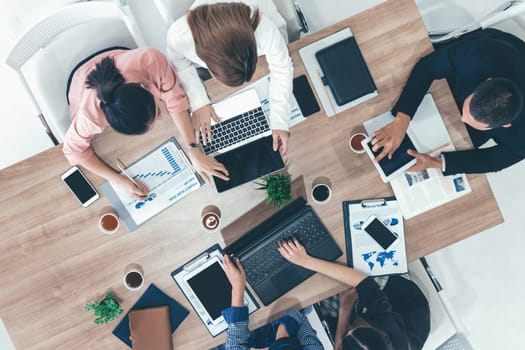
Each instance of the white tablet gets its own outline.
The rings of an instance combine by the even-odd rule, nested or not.
[[[171,274],[173,278],[185,295],[198,315],[201,319],[212,336],[216,336],[222,332],[227,328],[227,324],[222,315],[221,311],[231,306],[231,285],[225,273],[223,263],[223,256],[219,246],[215,245],[206,252],[186,264],[182,267],[176,270]],[[259,308],[252,295],[246,289],[244,297],[244,302],[250,314]]]
[[[407,134],[404,138],[398,149],[394,153],[391,159],[385,157],[377,163],[374,158],[382,152],[382,148],[375,152],[372,149],[372,137],[368,137],[362,141],[362,145],[368,155],[379,173],[383,182],[388,182],[398,175],[403,173],[408,169],[415,164],[417,160],[411,156],[407,154],[407,150],[411,149],[415,150],[415,147]]]

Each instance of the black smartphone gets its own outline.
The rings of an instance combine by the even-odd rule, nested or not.
[[[390,249],[398,243],[398,237],[393,233],[374,215],[371,215],[366,221],[363,225],[363,230],[369,234],[382,248],[386,250]]]
[[[321,110],[320,109],[311,87],[305,74],[297,77],[293,81],[293,93],[297,101],[302,112],[304,117],[307,117]]]
[[[98,194],[93,186],[81,172],[78,167],[72,167],[66,172],[61,176],[62,179],[69,189],[75,196],[84,207],[87,207],[99,198],[99,194]]]

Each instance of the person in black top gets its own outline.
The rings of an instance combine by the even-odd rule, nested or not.
[[[470,33],[452,42],[439,47],[432,53],[420,59],[415,66],[392,112],[396,117],[394,121],[373,134],[372,142],[374,151],[382,149],[377,161],[386,156],[390,157],[400,144],[411,119],[433,80],[446,78],[470,136],[476,149],[449,152],[443,153],[441,157],[433,157],[410,150],[409,154],[418,159],[417,164],[409,171],[415,171],[427,168],[442,168],[444,175],[459,173],[481,173],[499,171],[525,158],[525,110],[523,106],[523,94],[525,90],[525,42],[510,34],[493,29],[487,29]],[[477,148],[491,138],[496,142],[497,146],[481,149]]]
[[[428,302],[419,288],[411,281],[400,276],[391,276],[382,291],[379,286],[372,278],[350,267],[309,256],[304,248],[297,240],[279,241],[279,251],[284,258],[293,263],[303,267],[326,275],[350,286],[355,286],[358,298],[352,307],[346,315],[350,315],[346,322],[344,314],[340,309],[339,318],[343,320],[346,325],[341,346],[342,350],[357,349],[368,349],[381,350],[385,349],[406,350],[422,349],[430,331],[430,312]],[[339,339],[336,339],[336,350],[339,344]]]

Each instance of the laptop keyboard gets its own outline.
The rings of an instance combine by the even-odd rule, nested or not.
[[[303,244],[307,251],[315,246],[326,238],[330,234],[314,213],[313,211],[308,211],[279,230],[280,232],[262,246],[259,246],[257,250],[252,254],[242,259],[243,266],[246,272],[247,278],[252,286],[255,286],[278,270],[282,266],[288,262],[282,257],[278,250],[278,241],[289,239],[295,237]]]
[[[261,106],[257,108],[244,113],[217,124],[212,125],[211,129],[212,135],[212,143],[208,142],[205,146],[203,143],[202,134],[200,140],[204,153],[208,155],[230,146],[251,138],[256,135],[258,135],[270,130],[270,129]]]

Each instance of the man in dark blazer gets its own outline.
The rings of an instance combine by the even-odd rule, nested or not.
[[[418,160],[416,165],[408,170],[417,171],[426,168],[441,168],[445,176],[460,173],[481,173],[498,171],[518,162],[525,158],[525,108],[523,108],[523,96],[525,92],[525,42],[510,34],[493,29],[487,29],[471,33],[438,48],[432,53],[420,59],[415,66],[392,112],[396,117],[392,123],[373,133],[372,143],[374,151],[384,148],[376,160],[389,156],[398,148],[405,134],[411,119],[433,80],[446,78],[473,143],[476,149],[446,152],[437,158],[411,150],[407,152]],[[496,142],[496,146],[480,149],[479,147],[491,138]]]

